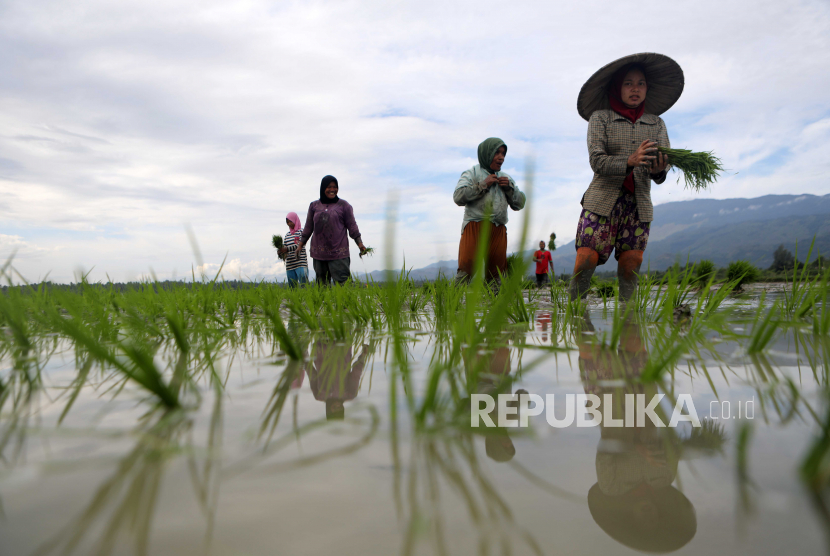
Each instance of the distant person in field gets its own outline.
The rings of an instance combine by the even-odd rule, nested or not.
[[[285,261],[289,286],[294,287],[308,283],[308,267],[307,258],[302,239],[303,228],[298,215],[294,212],[289,212],[286,218],[286,223],[289,228],[289,233],[285,235],[284,246],[278,251],[280,255],[285,255]]]
[[[483,222],[488,205],[492,206],[491,221],[489,231],[489,246],[486,252],[485,275],[487,280],[498,280],[499,272],[505,273],[507,269],[507,237],[508,207],[516,212],[525,206],[526,198],[509,175],[501,171],[507,152],[507,145],[500,138],[489,138],[478,146],[478,157],[479,163],[462,173],[453,195],[454,202],[459,206],[465,207],[459,249],[457,279],[468,280],[473,274],[478,243],[483,231]]]
[[[620,297],[623,302],[627,301],[637,289],[637,279],[648,240],[653,211],[651,196],[651,182],[664,183],[669,159],[657,151],[658,147],[671,148],[665,124],[658,115],[668,110],[682,94],[684,80],[682,70],[674,60],[660,54],[646,53],[624,57],[600,69],[584,84],[578,98],[578,111],[583,118],[589,121],[588,136],[589,160],[594,176],[581,201],[582,209],[578,223],[575,244],[577,255],[570,287],[570,299],[584,298],[590,288],[590,280],[597,266],[605,264],[613,251],[618,262],[617,271]]]
[[[551,252],[546,249],[546,245],[544,241],[539,241],[539,249],[534,254],[533,260],[536,264],[536,276],[537,288],[541,288],[548,280],[548,270],[550,271],[550,275],[554,276],[554,268],[551,257]]]
[[[361,239],[361,235],[355,220],[352,206],[346,201],[338,197],[339,185],[335,177],[328,175],[322,179],[320,189],[320,198],[311,203],[308,210],[305,226],[302,233],[302,247],[311,239],[310,251],[318,284],[327,285],[333,283],[343,284],[350,278],[350,256],[348,236],[354,240],[362,254],[366,249]]]

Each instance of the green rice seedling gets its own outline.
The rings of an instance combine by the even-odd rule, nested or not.
[[[694,265],[689,265],[688,261],[684,271],[677,268],[671,268],[667,271],[664,281],[665,286],[657,292],[656,296],[659,300],[656,310],[662,313],[664,308],[670,309],[666,313],[666,318],[674,318],[676,309],[687,306],[694,292],[694,284],[695,278]]]
[[[741,289],[744,285],[756,282],[760,276],[760,272],[758,268],[753,265],[748,261],[741,260],[730,262],[727,268],[727,281],[732,282],[737,282],[736,290]]]
[[[273,326],[273,332],[275,337],[284,353],[292,360],[299,361],[303,360],[303,355],[298,345],[288,332],[277,309],[269,308],[265,308],[265,314],[270,320]]]
[[[12,287],[7,295],[0,295],[0,326],[10,334],[3,334],[0,338],[8,347],[13,359],[13,368],[26,374],[27,378],[34,378],[29,375],[32,360],[31,355],[37,347],[31,320],[29,316],[30,309],[29,304],[18,289]]]
[[[362,259],[364,255],[368,255],[370,256],[374,254],[374,248],[370,247],[365,247],[365,249],[364,250],[360,252],[359,257]]]
[[[633,300],[636,305],[637,314],[644,316],[650,311],[654,313],[659,301],[659,288],[658,281],[648,267],[646,272],[638,275],[638,288]],[[657,294],[652,294],[657,290]]]
[[[449,329],[455,316],[462,308],[465,292],[464,286],[442,276],[430,285],[430,291],[432,295],[431,304],[435,330],[445,330]]]
[[[701,333],[705,324],[711,329],[717,330],[728,335],[733,334],[728,324],[728,320],[731,315],[731,311],[719,312],[721,305],[732,293],[737,286],[737,282],[727,282],[715,288],[714,281],[714,275],[710,275],[708,282],[702,286],[697,296],[697,301],[692,312],[693,318],[687,334],[694,334]]]
[[[276,235],[276,234],[272,236],[272,244],[274,248],[278,251],[284,247],[284,243],[282,235]],[[286,255],[278,253],[279,260],[286,260]]]
[[[154,395],[166,406],[172,408],[179,407],[179,397],[176,391],[165,382],[161,372],[154,362],[154,351],[152,345],[119,341],[114,342],[112,347],[95,337],[94,330],[86,323],[79,305],[73,298],[67,295],[61,295],[59,299],[61,308],[67,309],[69,318],[65,318],[55,306],[49,311],[48,318],[53,327],[82,347],[98,361],[116,369]]]
[[[325,335],[334,340],[345,341],[349,336],[351,328],[347,320],[347,316],[342,305],[336,304],[332,301],[327,304],[328,312],[327,318],[320,319],[321,323],[321,329]]]
[[[641,374],[641,380],[646,383],[659,381],[667,373],[671,374],[682,356],[688,350],[688,345],[679,328],[672,325],[672,320],[664,317],[660,320],[653,334],[653,339],[648,359]]]
[[[419,313],[424,310],[428,302],[429,296],[428,292],[421,289],[417,289],[412,291],[409,297],[409,308],[412,313]]]
[[[823,273],[821,280],[817,285],[814,298],[812,318],[812,327],[814,336],[819,337],[826,337],[830,336],[830,305],[828,305],[828,296],[830,293],[830,269]]]
[[[525,303],[523,295],[519,291],[518,295],[512,295],[513,301],[506,308],[507,315],[510,320],[515,323],[530,323],[532,320],[532,312],[526,303]]]
[[[605,300],[614,296],[616,291],[616,289],[613,282],[608,282],[602,281],[596,278],[596,276],[591,276],[591,285],[596,294]]]
[[[617,349],[624,329],[632,323],[636,317],[634,304],[627,304],[621,305],[618,299],[615,299],[613,308],[610,340],[603,332],[602,345],[612,350]]]
[[[565,311],[570,302],[567,286],[565,281],[553,281],[550,286],[550,302],[554,311],[561,312]]]
[[[700,286],[708,283],[715,273],[715,266],[712,261],[704,259],[698,262],[695,266],[695,282]]]
[[[674,149],[663,147],[658,147],[659,152],[668,155],[670,166],[680,171],[685,183],[685,188],[700,191],[706,189],[716,182],[717,178],[724,170],[720,159],[711,152],[695,152],[684,149]]]
[[[506,263],[506,275],[509,275],[516,271],[520,268],[523,258],[522,253],[518,252],[514,252],[507,256]]]
[[[751,332],[749,344],[746,349],[748,354],[756,354],[766,349],[774,337],[780,324],[778,319],[780,308],[779,300],[776,300],[772,307],[768,310],[763,318],[761,318],[762,309],[764,302],[766,292],[762,293],[759,306]]]
[[[797,318],[801,318],[811,311],[815,305],[816,289],[821,276],[819,273],[811,280],[808,274],[809,267],[808,266],[815,243],[815,237],[814,237],[804,263],[799,273],[798,252],[798,246],[796,241],[793,274],[789,284],[789,288],[785,287],[783,293],[784,300],[783,304],[783,308],[787,315]]]

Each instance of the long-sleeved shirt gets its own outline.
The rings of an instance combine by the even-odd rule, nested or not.
[[[661,118],[652,114],[645,114],[635,123],[610,109],[596,111],[590,116],[587,140],[590,165],[595,174],[582,200],[582,207],[601,216],[609,216],[620,194],[620,190],[629,170],[627,163],[628,157],[635,152],[642,142],[647,139],[656,142],[659,147],[671,148],[665,124]],[[665,171],[652,177],[646,167],[633,168],[638,215],[641,222],[649,222],[653,221],[653,207],[650,194],[652,180],[659,184],[664,182],[666,177]]]
[[[306,222],[302,234],[302,240],[306,243],[312,237],[310,252],[312,258],[325,261],[342,259],[350,256],[347,233],[357,243],[360,239],[361,235],[355,220],[352,205],[340,198],[337,202],[330,204],[324,204],[318,200],[312,202],[309,207]]]
[[[457,205],[465,207],[464,218],[461,229],[462,233],[468,222],[481,222],[484,218],[487,204],[492,202],[492,212],[491,219],[492,223],[499,226],[504,225],[508,222],[507,208],[517,211],[522,209],[525,205],[526,199],[525,194],[520,191],[511,177],[503,172],[495,172],[496,177],[509,177],[510,187],[505,191],[496,183],[485,189],[483,184],[489,173],[478,164],[462,173],[453,195],[453,200]]]
[[[302,230],[297,230],[289,233],[285,236],[284,245],[288,251],[286,254],[285,262],[287,270],[293,270],[297,268],[308,266],[305,248],[299,249],[299,246],[302,241]]]

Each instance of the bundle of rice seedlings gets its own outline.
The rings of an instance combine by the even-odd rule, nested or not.
[[[556,234],[555,233],[551,233],[550,235],[550,239],[548,243],[548,247],[550,251],[554,251],[556,248],[555,242],[556,238]]]
[[[283,237],[280,235],[272,235],[272,244],[276,250],[280,250],[283,246]],[[285,260],[285,254],[278,254],[279,259]]]
[[[658,152],[668,155],[670,166],[679,170],[684,178],[686,188],[699,191],[707,188],[715,182],[724,169],[720,160],[711,152],[695,152],[684,149],[672,149],[658,146]]]
[[[595,276],[591,276],[591,286],[595,291],[598,296],[604,298],[608,298],[614,296],[615,292],[615,288],[613,282],[608,282],[600,280]]]
[[[374,251],[375,250],[371,247],[365,247],[365,250],[359,254],[360,258],[362,259],[364,255],[373,255]]]

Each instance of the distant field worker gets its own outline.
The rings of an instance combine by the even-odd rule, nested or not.
[[[590,287],[590,279],[596,267],[605,263],[613,250],[617,261],[620,298],[626,302],[637,289],[637,278],[648,239],[653,210],[650,192],[651,182],[664,183],[669,158],[657,152],[657,146],[670,147],[666,126],[658,115],[668,110],[681,95],[684,84],[683,69],[673,60],[661,54],[643,53],[624,57],[601,68],[582,86],[577,103],[578,113],[589,122],[588,141],[589,160],[594,176],[581,202],[583,208],[578,222],[575,245],[577,254],[570,290],[571,299],[586,296]]]
[[[488,204],[492,204],[489,245],[486,255],[485,275],[487,280],[495,280],[500,272],[505,273],[507,266],[507,238],[506,225],[508,221],[507,208],[517,211],[524,207],[526,198],[509,175],[501,171],[506,155],[507,145],[500,138],[488,138],[478,146],[478,164],[462,173],[453,195],[453,200],[457,205],[465,207],[459,249],[457,279],[462,280],[469,279],[473,274],[478,242],[482,232],[483,221]]]
[[[285,255],[285,261],[287,272],[287,276],[289,287],[294,287],[308,283],[308,266],[306,253],[302,241],[302,225],[298,215],[294,212],[289,212],[286,218],[286,222],[289,228],[289,233],[285,235],[284,243],[284,247],[279,250],[279,254]]]
[[[305,226],[302,233],[302,247],[312,238],[310,251],[318,284],[328,285],[333,282],[344,284],[350,277],[350,254],[347,233],[355,242],[362,253],[366,251],[361,239],[361,235],[355,220],[352,206],[346,201],[338,197],[339,185],[335,177],[328,175],[322,179],[320,189],[320,198],[311,203],[308,210]]]
[[[553,276],[554,274],[554,267],[551,256],[551,252],[545,249],[546,245],[544,241],[539,241],[539,249],[534,254],[533,260],[536,264],[536,276],[537,288],[541,288],[548,279],[548,275]]]

